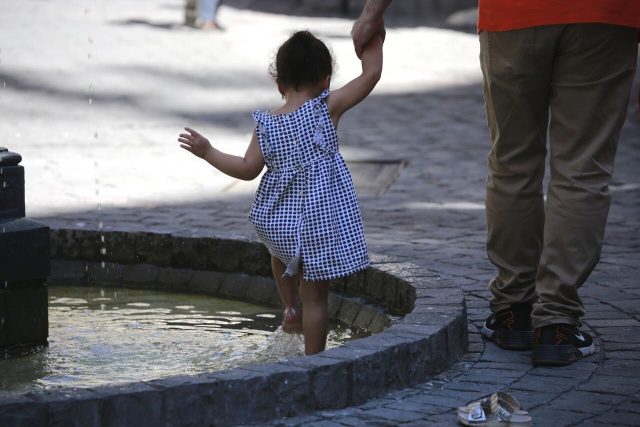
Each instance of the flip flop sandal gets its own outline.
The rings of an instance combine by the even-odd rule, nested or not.
[[[514,413],[528,414],[528,412],[521,409],[521,406],[518,400],[507,392],[500,391],[480,399],[470,402],[467,405],[458,407],[457,410],[463,412],[469,412],[479,405],[483,405],[486,410],[490,412],[491,410],[492,401],[498,402],[500,400],[506,401],[510,407],[514,408]]]
[[[505,392],[498,392],[487,397],[470,403],[465,406],[457,408],[457,418],[460,423],[467,426],[506,426],[531,427],[532,419],[528,412],[521,409],[519,402],[512,396]]]

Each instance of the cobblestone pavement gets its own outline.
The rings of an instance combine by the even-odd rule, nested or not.
[[[224,176],[177,148],[176,136],[185,124],[204,132],[220,148],[242,154],[252,129],[251,110],[277,105],[280,100],[266,69],[275,47],[294,29],[309,28],[331,43],[339,67],[333,83],[338,86],[357,74],[359,65],[351,51],[348,20],[332,17],[291,17],[233,7],[233,0],[221,8],[220,19],[227,28],[225,32],[202,32],[181,26],[183,2],[176,0],[72,0],[64,1],[4,0],[0,5],[0,144],[23,154],[26,173],[27,215],[54,227],[94,228],[206,234],[252,235],[246,215],[256,183],[240,183]],[[476,35],[439,28],[398,26],[389,28],[385,52],[385,71],[380,85],[366,101],[344,117],[339,128],[343,153],[348,161],[408,161],[397,180],[382,196],[358,186],[370,251],[419,264],[427,274],[460,284],[467,296],[471,344],[468,354],[459,364],[432,381],[373,400],[361,406],[274,422],[283,425],[455,425],[453,407],[499,389],[509,389],[532,414],[536,425],[637,425],[640,414],[640,199],[640,124],[631,112],[622,133],[612,193],[613,200],[601,262],[581,291],[586,308],[585,327],[596,336],[597,354],[565,368],[532,368],[529,352],[507,352],[481,340],[478,329],[488,312],[486,284],[493,271],[484,254],[485,228],[483,202],[488,133],[485,124]]]

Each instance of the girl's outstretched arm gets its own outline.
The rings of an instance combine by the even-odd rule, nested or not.
[[[224,153],[212,147],[209,140],[191,128],[185,127],[186,133],[180,134],[178,140],[181,144],[180,147],[205,160],[213,166],[225,174],[235,178],[249,181],[255,179],[260,173],[264,166],[264,161],[255,130],[244,157]]]
[[[327,103],[334,125],[337,126],[339,119],[343,113],[359,103],[371,92],[381,77],[383,62],[383,55],[382,51],[383,41],[381,34],[375,36],[365,45],[361,55],[362,73],[354,79],[341,88],[331,92],[329,97]]]

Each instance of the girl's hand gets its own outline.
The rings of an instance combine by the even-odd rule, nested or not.
[[[362,56],[367,54],[367,51],[374,51],[382,49],[384,43],[384,39],[386,34],[383,27],[382,31],[376,34],[364,45],[363,50],[361,54],[361,60],[367,60]]]
[[[206,157],[209,152],[213,149],[208,139],[203,136],[191,128],[185,127],[185,130],[190,134],[180,134],[178,140],[181,144],[180,143],[180,147],[203,159]]]

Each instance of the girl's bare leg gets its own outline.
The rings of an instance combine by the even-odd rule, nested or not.
[[[279,294],[285,310],[283,324],[283,330],[286,332],[300,332],[301,326],[300,309],[300,305],[297,288],[298,277],[288,276],[283,276],[287,267],[277,258],[273,256],[271,258],[272,269]]]
[[[305,355],[310,355],[318,353],[325,349],[328,330],[328,299],[329,283],[325,281],[308,281],[301,280],[300,291],[303,307],[303,328],[305,351]]]

